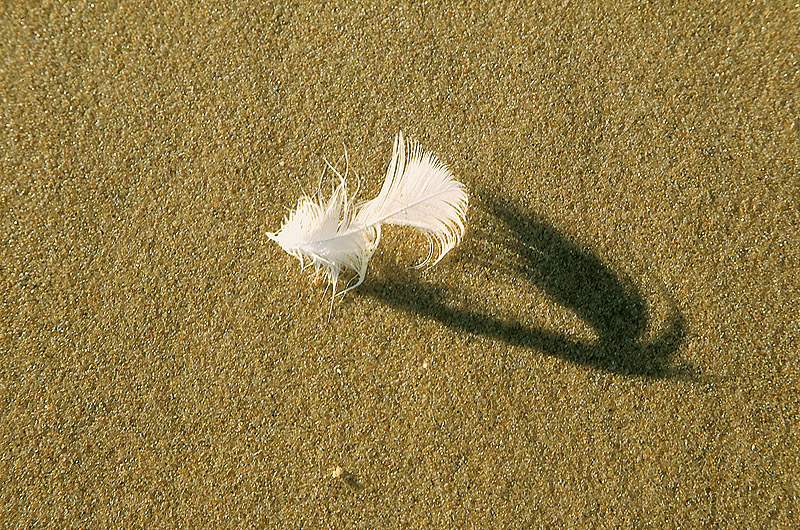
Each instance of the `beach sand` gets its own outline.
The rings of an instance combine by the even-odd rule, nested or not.
[[[508,3],[492,8],[456,3],[285,6],[262,2],[123,2],[29,2],[1,8],[0,39],[0,519],[7,528],[793,528],[800,522],[800,303],[800,130],[800,11],[791,3],[660,5],[564,2],[528,8]],[[267,237],[304,193],[316,190],[325,160],[343,170],[345,149],[366,199],[380,189],[395,134],[401,129],[439,157],[468,188],[471,200],[464,242],[433,268],[412,267],[428,252],[423,239],[404,229],[387,229],[363,285],[332,305],[329,291]]]

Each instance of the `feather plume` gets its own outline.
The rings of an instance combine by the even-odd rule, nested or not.
[[[395,139],[392,157],[383,186],[378,196],[364,205],[357,214],[357,220],[365,226],[387,224],[411,226],[421,231],[428,237],[431,247],[428,257],[420,265],[429,262],[438,246],[438,256],[432,264],[438,263],[444,255],[457,245],[464,233],[464,219],[468,203],[464,185],[454,179],[449,168],[432,155],[423,151],[417,143],[410,139],[405,143],[401,132]]]
[[[329,199],[306,197],[301,198],[296,209],[284,221],[279,232],[266,234],[291,255],[299,259],[304,266],[311,266],[332,285],[335,298],[338,279],[345,270],[352,270],[355,274],[356,283],[342,290],[341,295],[364,282],[368,262],[380,240],[382,224],[411,226],[425,234],[431,244],[428,256],[420,265],[430,262],[435,254],[434,264],[459,243],[465,232],[464,220],[469,200],[464,185],[455,180],[449,168],[411,139],[405,140],[400,132],[395,139],[392,158],[380,193],[372,200],[357,204],[348,196],[345,178],[340,176],[339,183]]]

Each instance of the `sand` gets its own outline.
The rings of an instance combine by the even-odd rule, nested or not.
[[[790,3],[660,5],[564,2],[529,8],[508,3],[492,7],[455,3],[284,6],[263,2],[126,2],[17,2],[0,13],[0,518],[7,528],[793,528],[800,519],[800,321],[798,314],[800,251],[800,67],[800,11]],[[426,252],[424,240],[403,229],[387,230],[363,285],[330,308],[330,293],[268,238],[303,192],[315,190],[325,159],[343,169],[345,148],[366,198],[378,191],[399,129],[438,155],[469,188],[471,201],[466,239],[435,268],[412,268]]]

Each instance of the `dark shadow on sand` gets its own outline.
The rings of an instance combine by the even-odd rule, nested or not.
[[[453,328],[497,339],[511,345],[529,347],[572,362],[619,374],[657,378],[694,379],[698,372],[691,366],[675,362],[673,355],[685,340],[684,320],[676,308],[656,339],[646,342],[642,338],[648,323],[646,305],[641,292],[624,280],[594,255],[576,246],[543,219],[506,201],[492,198],[479,198],[477,206],[500,222],[501,229],[473,235],[475,241],[490,239],[489,246],[509,255],[503,257],[503,261],[516,263],[514,274],[522,280],[531,282],[544,291],[554,301],[572,310],[595,330],[598,339],[590,343],[580,342],[566,335],[498,318],[483,308],[467,304],[467,308],[458,308],[448,304],[446,294],[435,287],[419,283],[411,275],[394,272],[375,275],[383,280],[367,281],[357,292],[380,299],[394,306],[433,318]],[[464,244],[458,254],[468,260],[477,260],[486,266],[497,261],[491,250],[481,250],[478,244]]]

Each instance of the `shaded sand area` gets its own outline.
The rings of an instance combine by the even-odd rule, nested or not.
[[[789,2],[679,7],[558,4],[529,9],[510,4],[480,10],[454,3],[298,6],[263,3],[16,2],[0,10],[0,518],[5,527],[100,528],[791,528],[800,517],[799,205],[800,11]],[[447,162],[471,191],[468,231],[463,243],[434,268],[412,268],[426,252],[424,240],[403,229],[387,230],[363,285],[335,305],[300,265],[267,238],[304,191],[316,188],[325,158],[342,169],[344,148],[368,198],[380,187],[395,133],[402,129]]]

